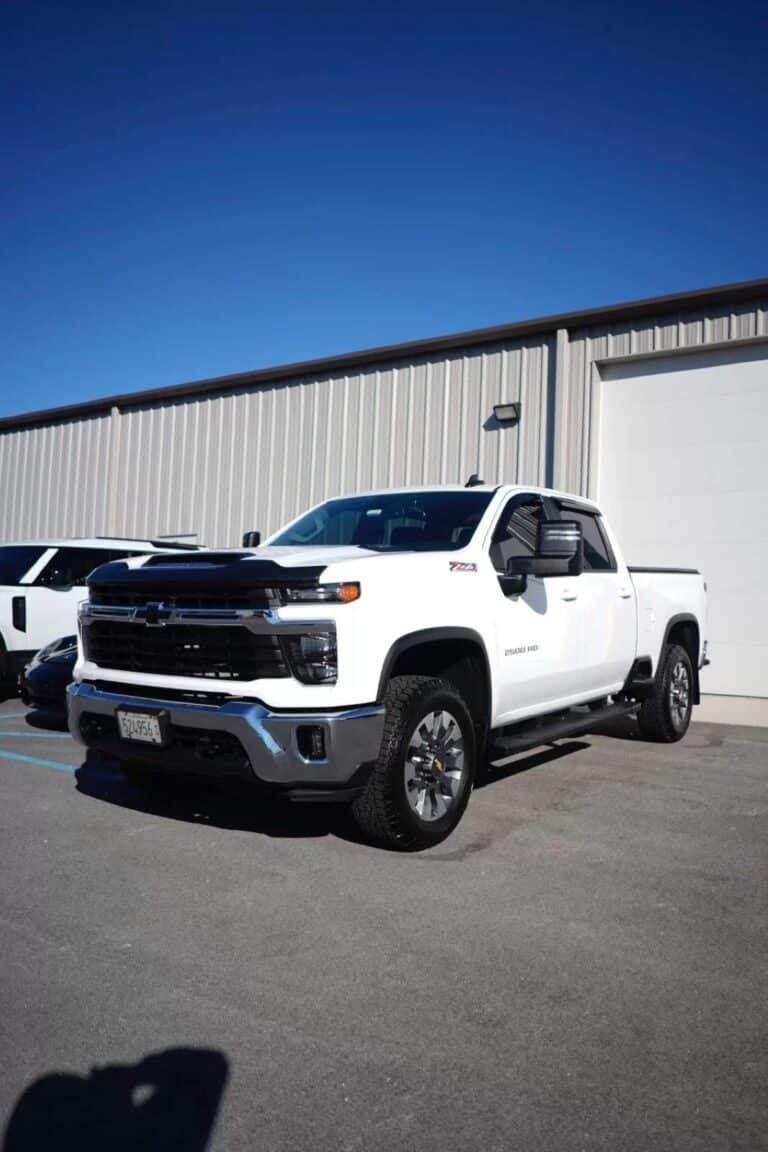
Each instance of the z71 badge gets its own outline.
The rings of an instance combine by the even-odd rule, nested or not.
[[[449,570],[452,572],[477,572],[477,565],[473,562],[467,562],[449,561]]]

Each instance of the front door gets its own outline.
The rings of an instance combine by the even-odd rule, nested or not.
[[[495,726],[511,723],[537,713],[555,710],[570,703],[582,693],[580,671],[583,630],[583,613],[579,595],[579,577],[534,577],[528,577],[526,592],[521,595],[505,596],[498,580],[494,581],[494,616],[496,627],[496,667],[498,671],[498,688],[493,720]],[[537,494],[520,493],[510,498],[502,511],[493,534],[490,550],[490,561],[496,573],[502,574],[510,556],[533,555],[536,547],[538,523],[546,514],[542,498]]]

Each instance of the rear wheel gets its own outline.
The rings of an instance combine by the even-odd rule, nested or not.
[[[398,850],[411,851],[429,847],[445,839],[459,823],[469,799],[476,767],[476,742],[473,722],[461,695],[449,681],[421,676],[401,676],[391,681],[387,691],[385,724],[379,756],[364,790],[352,805],[354,819],[367,839]]]
[[[667,743],[679,741],[685,734],[690,723],[693,700],[693,670],[688,652],[679,644],[669,644],[663,650],[657,671],[653,695],[643,702],[638,717],[641,734],[648,740]]]

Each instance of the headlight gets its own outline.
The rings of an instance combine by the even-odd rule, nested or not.
[[[282,597],[285,603],[299,602],[306,603],[327,602],[350,603],[360,598],[361,592],[359,583],[353,582],[345,582],[303,587],[290,587],[281,589]]]
[[[332,683],[336,682],[338,669],[336,637],[335,633],[328,632],[286,637],[283,643],[287,646],[288,655],[294,675],[300,681],[307,684]]]
[[[34,656],[31,662],[30,666],[39,664],[47,661],[54,657],[63,655],[76,649],[77,645],[77,636],[67,636],[56,640],[41,648]]]

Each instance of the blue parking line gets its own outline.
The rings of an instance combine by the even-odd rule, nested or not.
[[[21,718],[25,717],[28,713],[24,713],[8,714],[4,714],[0,713],[0,722],[8,719],[14,719]]]
[[[0,729],[0,737],[25,737],[45,739],[71,739],[70,733],[57,733],[45,732],[34,730],[18,731],[4,730]]]
[[[0,749],[0,758],[31,764],[73,774],[82,769],[83,765],[73,765],[62,762],[54,761]],[[88,767],[87,772],[87,777],[102,780],[112,783],[121,778],[122,774],[116,775],[115,771],[104,771]]]
[[[61,762],[53,761],[25,755],[20,753],[10,752],[4,750],[0,750],[0,758],[19,761],[66,772],[73,773],[77,770],[77,766]]]

